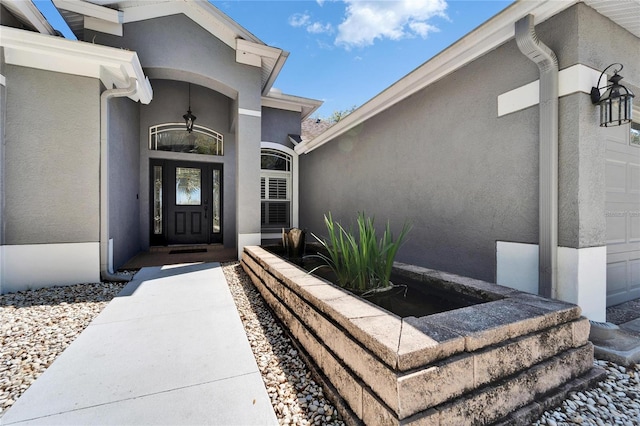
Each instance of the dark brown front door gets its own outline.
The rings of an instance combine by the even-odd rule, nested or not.
[[[222,164],[173,161],[165,160],[151,160],[151,245],[188,244],[222,243]]]

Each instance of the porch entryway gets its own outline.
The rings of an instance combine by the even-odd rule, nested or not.
[[[210,244],[223,243],[222,212],[223,208],[222,179],[222,164],[152,159],[150,163],[151,200],[150,213],[151,218],[150,241],[152,246]]]
[[[197,245],[183,245],[161,246],[151,247],[149,251],[141,252],[121,266],[118,270],[127,271],[138,270],[142,268],[147,267],[196,263],[229,262],[237,261],[237,249],[234,247],[225,247],[220,244],[199,244]]]

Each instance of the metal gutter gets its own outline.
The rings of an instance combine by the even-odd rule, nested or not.
[[[558,62],[555,53],[538,39],[534,26],[534,16],[530,14],[516,21],[515,28],[516,42],[521,52],[530,59],[538,66],[540,74],[540,112],[539,135],[539,294],[546,297],[557,297],[557,256],[558,222],[558,76]]]

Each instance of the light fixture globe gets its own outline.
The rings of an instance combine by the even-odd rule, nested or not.
[[[183,117],[185,121],[186,129],[189,133],[191,133],[193,129],[194,121],[196,120],[196,116],[193,115],[189,107],[188,111],[187,112]]]
[[[600,105],[600,126],[604,127],[619,126],[628,123],[632,121],[633,102],[634,94],[624,86],[619,84],[623,77],[617,73],[624,67],[620,64],[612,64],[603,71],[598,81],[598,87],[592,87],[591,94],[592,103]],[[599,88],[600,81],[606,70],[615,65],[619,65],[618,69],[614,71],[614,75],[608,80],[611,85]],[[604,93],[600,94],[600,89],[606,89]]]
[[[196,121],[196,116],[193,115],[190,106],[190,101],[191,85],[189,82],[188,87],[188,104],[189,104],[187,113],[183,115],[183,119],[185,120],[186,130],[190,133],[192,132],[194,124],[195,119]]]

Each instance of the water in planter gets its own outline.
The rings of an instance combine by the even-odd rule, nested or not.
[[[391,280],[394,285],[391,289],[367,295],[361,297],[403,318],[412,316],[419,317],[461,308],[485,302],[459,293],[442,290],[414,280],[394,274],[392,274]],[[330,282],[335,282],[335,276],[329,267],[316,268],[323,262],[307,252],[306,257],[295,259],[286,259],[282,246],[264,246],[265,249],[297,265]]]

